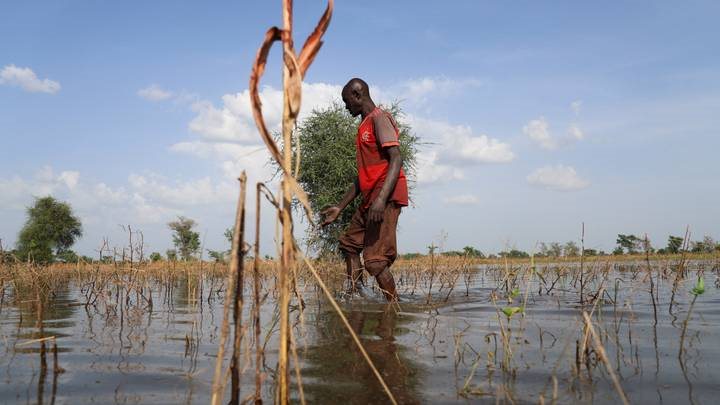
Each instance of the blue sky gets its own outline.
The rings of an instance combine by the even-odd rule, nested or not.
[[[338,2],[324,45],[305,79],[303,112],[328,104],[351,76],[366,78],[377,101],[402,100],[410,124],[422,139],[434,144],[423,149],[414,207],[405,210],[400,221],[399,244],[401,252],[424,251],[432,241],[454,250],[470,244],[490,253],[512,246],[531,251],[537,242],[577,240],[585,221],[587,246],[611,251],[618,233],[648,234],[655,245],[663,246],[669,234],[681,235],[688,224],[695,239],[707,234],[720,239],[720,170],[714,159],[720,146],[717,134],[720,94],[719,3],[710,1],[627,1],[623,2],[527,1],[458,1],[449,6],[434,2]],[[247,85],[251,63],[266,29],[281,22],[279,1],[171,2],[26,1],[3,5],[0,21],[0,232],[4,246],[13,244],[33,196],[51,194],[72,204],[85,223],[85,234],[76,249],[90,255],[105,235],[119,247],[125,239],[118,224],[129,224],[145,233],[147,251],[165,251],[171,244],[167,222],[180,214],[196,219],[208,249],[225,248],[222,232],[232,221],[238,171],[247,168],[252,180],[265,179],[270,171],[262,165],[266,156],[246,107]],[[295,37],[299,47],[323,10],[323,2],[296,1]],[[269,111],[277,104],[280,78],[279,54],[273,52],[264,82],[263,99]],[[273,235],[273,218],[265,217],[265,235]],[[272,236],[264,237],[265,250],[271,254]],[[278,123],[268,111],[270,125]]]

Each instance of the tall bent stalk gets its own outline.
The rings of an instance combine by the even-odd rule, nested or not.
[[[309,222],[313,224],[313,216],[307,195],[292,174],[292,133],[295,126],[301,103],[302,79],[322,44],[321,40],[329,24],[334,4],[333,0],[328,0],[328,4],[316,27],[306,40],[299,55],[295,53],[292,35],[292,0],[282,0],[283,28],[271,27],[266,33],[265,38],[256,56],[250,79],[249,89],[254,119],[261,136],[271,155],[282,171],[280,218],[282,225],[282,241],[280,267],[278,276],[280,327],[277,380],[276,403],[287,404],[289,400],[289,382],[288,353],[290,345],[289,320],[290,280],[296,261],[296,246],[292,231],[293,227],[291,205],[293,198],[297,198],[305,210]],[[269,51],[274,41],[282,41],[283,49],[283,108],[282,131],[283,146],[282,153],[267,128],[262,113],[262,105],[259,95],[259,82],[264,72]],[[393,404],[395,401],[387,386],[368,357],[365,357]],[[359,340],[352,329],[346,324],[349,331],[360,348],[364,352]],[[343,313],[330,295],[331,302],[343,319]],[[318,281],[322,286],[322,281],[315,272]]]
[[[231,259],[229,269],[230,273],[235,277],[235,288],[233,304],[234,337],[233,348],[231,363],[231,398],[230,404],[237,405],[240,401],[240,346],[244,332],[242,326],[242,314],[244,303],[243,288],[244,290],[244,266],[245,248],[244,235],[245,213],[246,186],[247,178],[244,170],[239,178],[240,186],[240,194],[237,207],[236,218],[233,235],[233,244],[231,250]]]
[[[284,404],[289,402],[288,350],[289,346],[289,317],[288,311],[290,295],[289,286],[290,273],[295,264],[295,248],[292,230],[292,198],[297,197],[304,207],[311,222],[313,217],[307,196],[291,173],[292,152],[291,148],[292,132],[295,126],[301,103],[302,79],[322,43],[321,39],[329,24],[334,1],[329,0],[328,5],[316,28],[306,41],[299,56],[295,53],[292,36],[292,0],[282,0],[283,29],[273,27],[269,29],[259,50],[253,67],[249,86],[254,118],[261,135],[272,156],[283,171],[280,219],[282,223],[282,246],[278,279],[280,320],[280,334],[278,360],[278,383],[275,402]],[[267,58],[271,45],[280,39],[283,44],[283,110],[282,129],[283,147],[282,154],[268,131],[263,118],[258,90],[259,81],[264,71]]]

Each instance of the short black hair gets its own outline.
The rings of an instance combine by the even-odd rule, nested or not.
[[[369,87],[367,83],[363,80],[359,78],[351,78],[344,87],[343,90],[348,89],[353,89],[353,90],[357,89],[361,96],[369,97]]]

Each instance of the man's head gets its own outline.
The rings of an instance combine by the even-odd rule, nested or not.
[[[363,106],[373,104],[369,92],[369,88],[366,82],[358,78],[353,78],[344,86],[341,94],[347,110],[349,111],[351,115],[355,117],[359,115],[363,112]]]

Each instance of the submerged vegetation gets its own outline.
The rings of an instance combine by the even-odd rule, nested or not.
[[[590,401],[647,402],[662,396],[663,401],[701,403],[711,400],[713,359],[720,354],[716,324],[720,320],[704,296],[716,297],[720,257],[650,255],[625,262],[602,257],[581,262],[572,260],[498,259],[437,255],[398,260],[395,266],[401,302],[393,307],[382,303],[382,295],[370,284],[367,299],[344,299],[344,271],[339,263],[315,260],[298,266],[290,308],[292,399],[315,403],[331,403],[349,397],[363,403],[386,402],[386,396],[336,314],[328,309],[328,301],[308,268],[311,264],[346,314],[347,320],[398,403],[474,401],[485,398],[493,402],[572,403]],[[277,381],[277,327],[279,262],[259,259],[244,264],[253,276],[242,281],[245,303],[238,318],[222,316],[235,302],[228,265],[219,262],[177,261],[54,264],[46,268],[14,260],[0,267],[0,322],[6,347],[0,361],[7,374],[0,402],[19,395],[31,402],[73,398],[73,403],[113,401],[207,403],[211,395],[212,367],[224,331],[227,335],[223,357],[231,359],[235,322],[244,335],[238,348],[240,377],[237,385],[241,398],[272,401]],[[92,377],[98,389],[82,393],[77,378],[93,370],[103,370]],[[163,387],[149,382],[174,378],[174,385]],[[33,367],[10,367],[30,361]],[[148,383],[132,376],[149,375]],[[229,383],[224,386],[229,398],[233,390]],[[27,392],[27,381],[35,387]]]

